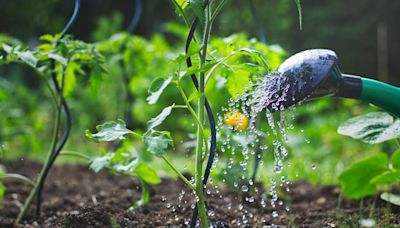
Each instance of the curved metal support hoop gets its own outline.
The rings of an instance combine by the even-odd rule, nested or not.
[[[250,9],[255,23],[257,29],[260,37],[260,41],[265,44],[267,44],[266,32],[264,27],[256,11],[256,9],[253,0],[248,0]]]
[[[49,172],[56,159],[61,151],[65,145],[69,136],[71,129],[71,116],[69,108],[67,103],[65,99],[61,93],[61,89],[57,81],[56,74],[52,74],[52,80],[57,92],[62,98],[62,107],[65,113],[66,117],[66,129],[64,132],[62,137],[58,143],[54,151],[51,152],[50,158],[46,166],[44,171],[42,180],[38,184],[38,190],[36,204],[36,216],[39,217],[41,209],[42,195],[43,187]],[[70,19],[65,27],[61,33],[60,39],[62,39],[71,28],[75,22],[79,13],[81,0],[75,0],[74,11]],[[51,63],[53,69],[55,67],[55,63],[53,59]],[[60,44],[57,41],[56,45]]]
[[[124,110],[125,112],[125,119],[128,127],[132,127],[131,126],[133,122],[132,117],[132,113],[131,111],[133,106],[134,100],[134,96],[130,90],[129,87],[129,78],[125,73],[123,76],[123,80],[125,80],[126,90],[126,101],[128,105],[126,110]],[[142,16],[143,8],[143,1],[141,0],[135,0],[135,9],[133,17],[127,29],[128,33],[133,34],[139,23]]]
[[[65,35],[71,28],[75,22],[79,13],[80,9],[81,0],[75,0],[74,10],[73,14],[67,24],[64,28],[61,33],[61,35],[60,39],[64,37]]]
[[[137,27],[141,18],[143,10],[143,4],[142,0],[135,0],[135,10],[134,15],[129,25],[128,26],[127,31],[132,34]]]

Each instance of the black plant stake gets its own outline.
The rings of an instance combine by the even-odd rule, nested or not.
[[[54,71],[52,74],[52,80],[58,94],[61,99],[63,109],[65,113],[66,117],[66,128],[60,141],[58,142],[56,147],[51,153],[50,159],[46,165],[43,175],[43,177],[38,183],[38,189],[36,205],[36,216],[39,217],[40,215],[42,199],[43,190],[43,186],[46,180],[48,174],[50,170],[56,159],[65,145],[69,136],[71,128],[71,116],[69,108],[67,102],[63,96],[63,92],[59,85],[57,81],[57,76]],[[67,24],[61,33],[60,39],[62,39],[71,28],[75,22],[79,13],[80,9],[80,0],[75,0],[74,12],[72,16]],[[52,69],[55,69],[55,61],[51,59],[51,65]],[[58,136],[58,131],[54,133]],[[57,41],[56,46],[60,45]],[[58,130],[60,128],[55,128]]]
[[[134,32],[138,25],[140,21],[142,15],[143,9],[143,5],[142,0],[135,0],[135,10],[134,15],[127,29],[126,30],[130,33],[132,34]]]
[[[265,44],[267,44],[267,42],[266,33],[263,25],[256,11],[256,9],[253,0],[248,0],[250,9],[252,14],[255,25],[258,31],[260,37],[260,41]]]
[[[214,116],[208,100],[205,97],[205,106],[207,113],[210,125],[211,131],[211,144],[207,163],[203,180],[204,187],[206,186],[211,170],[215,155],[216,147],[216,129]],[[197,16],[193,21],[191,25],[189,33],[187,38],[185,50],[188,54],[189,47],[194,35],[198,22]],[[197,204],[192,213],[191,223],[190,227],[194,228],[196,225],[197,217],[198,213],[198,209]],[[191,77],[193,83],[197,90],[199,87],[198,80],[194,74],[192,74]],[[193,65],[190,57],[186,58],[187,67],[189,68]],[[204,9],[208,4],[208,0],[204,0],[203,4]]]
[[[24,204],[16,220],[16,224],[21,223],[29,209],[31,204],[36,196],[36,216],[39,217],[40,216],[40,212],[43,187],[47,176],[58,155],[59,155],[67,140],[71,129],[71,117],[69,109],[64,97],[63,96],[63,86],[65,81],[65,77],[62,78],[62,82],[60,87],[57,81],[56,73],[52,73],[52,80],[54,84],[59,100],[57,107],[58,112],[57,112],[54,135],[51,150],[47,159],[41,171],[37,182],[34,186]],[[66,26],[61,33],[60,39],[65,36],[65,35],[74,23],[76,19],[79,12],[80,4],[80,0],[75,0],[75,5],[73,14],[71,18]],[[66,128],[60,140],[57,140],[57,136],[59,135],[61,121],[60,120],[62,110],[64,110],[66,117]],[[51,69],[55,70],[55,63],[53,59],[51,62]],[[55,45],[59,45],[59,40]]]
[[[54,86],[59,96],[61,97],[62,107],[64,110],[66,118],[66,128],[62,137],[58,143],[56,148],[51,152],[51,156],[49,161],[46,166],[45,170],[43,174],[43,177],[38,184],[38,193],[36,203],[36,216],[39,217],[40,215],[40,210],[42,202],[43,186],[46,181],[47,176],[56,159],[60,153],[68,139],[69,135],[71,131],[71,114],[67,103],[63,95],[63,93],[57,81],[57,76],[54,70],[51,76],[53,81]],[[80,0],[75,0],[75,4],[74,11],[71,18],[68,23],[63,30],[59,39],[61,39],[65,36],[77,19],[80,8]],[[51,60],[51,68],[55,70],[55,64],[54,60]],[[58,131],[54,133],[58,136]],[[57,41],[56,46],[60,45]]]
[[[129,88],[129,77],[124,70],[125,74],[123,76],[124,83],[126,88],[126,101],[128,105],[127,106],[125,112],[125,118],[128,128],[133,128],[133,123],[131,110],[134,102],[134,96],[130,89]],[[129,25],[126,30],[131,34],[133,34],[139,23],[142,15],[143,9],[143,4],[142,0],[135,0],[135,9],[133,17]]]

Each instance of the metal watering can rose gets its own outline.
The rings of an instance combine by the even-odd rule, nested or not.
[[[283,97],[286,99],[280,99],[279,104],[287,108],[302,101],[327,96],[332,96],[355,99],[361,100],[375,105],[393,114],[399,118],[400,116],[400,88],[375,80],[353,75],[343,74],[340,70],[337,63],[338,59],[334,51],[323,49],[314,49],[300,52],[285,60],[278,69],[278,76],[273,81],[274,93],[279,97]],[[278,109],[272,106],[277,103],[271,102],[265,105],[270,111],[275,111]]]

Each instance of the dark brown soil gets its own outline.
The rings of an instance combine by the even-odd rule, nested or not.
[[[132,203],[140,198],[140,189],[138,184],[135,180],[128,177],[111,175],[105,172],[96,175],[86,167],[77,165],[56,166],[49,177],[44,196],[43,211],[40,219],[34,219],[32,210],[25,223],[26,227],[133,227],[186,226],[190,219],[193,196],[181,181],[163,179],[161,184],[151,187],[152,196],[150,204],[135,210],[128,210]],[[286,195],[282,207],[277,202],[277,209],[279,216],[273,217],[269,199],[264,208],[261,204],[261,195],[266,191],[258,185],[258,193],[246,195],[242,192],[234,192],[223,187],[217,188],[213,187],[207,197],[207,204],[210,220],[219,227],[258,227],[274,224],[284,227],[292,225],[304,227],[359,227],[360,214],[363,218],[368,218],[374,199],[366,199],[360,208],[360,202],[345,200],[341,201],[341,209],[337,210],[340,190],[334,186],[313,186],[307,183],[299,182],[290,186],[290,192]],[[14,227],[13,223],[22,204],[30,190],[29,186],[14,180],[5,181],[7,188],[4,202],[0,204],[0,227]],[[388,205],[378,199],[374,208],[373,218],[381,225],[395,225],[400,223],[399,208]],[[8,171],[20,173],[30,177],[34,176],[40,168],[39,164],[29,162],[20,161],[7,164]],[[290,212],[286,212],[285,207],[290,206]]]

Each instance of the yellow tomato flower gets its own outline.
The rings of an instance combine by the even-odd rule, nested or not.
[[[234,129],[239,130],[243,130],[247,128],[249,120],[248,119],[245,115],[239,112],[229,112],[225,114],[224,120],[225,124],[226,124],[233,127]]]

